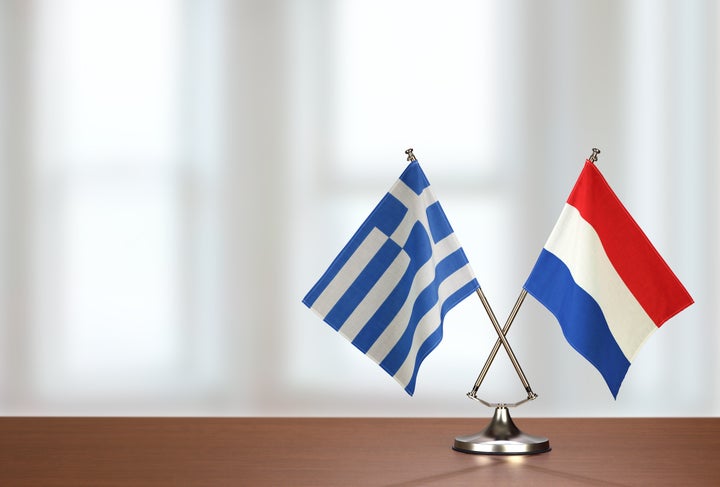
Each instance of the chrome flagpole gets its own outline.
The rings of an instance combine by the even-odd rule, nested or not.
[[[547,438],[527,435],[520,431],[515,425],[510,416],[508,408],[520,405],[537,397],[530,387],[507,341],[506,336],[528,292],[523,288],[502,330],[480,289],[478,294],[498,335],[496,342],[487,359],[471,391],[466,395],[470,398],[476,400],[489,407],[495,407],[495,413],[489,425],[482,431],[473,435],[457,437],[453,446],[455,450],[467,453],[508,455],[519,454],[532,454],[550,451],[550,445]],[[477,397],[477,392],[488,372],[501,346],[505,348],[528,394],[526,399],[513,404],[491,403]],[[599,149],[593,148],[588,161],[594,164],[598,159]]]
[[[476,393],[499,349],[500,345],[504,347],[528,395],[527,399],[515,404],[519,404],[534,399],[538,396],[533,392],[525,375],[509,343],[505,337],[506,333],[513,321],[519,307],[526,294],[524,289],[509,318],[504,331],[500,327],[498,321],[486,297],[481,288],[477,288],[476,292],[482,303],[498,335],[498,340],[485,366],[472,391],[467,396],[489,405],[490,404],[476,397]],[[408,148],[405,152],[408,161],[412,162],[417,160],[413,152],[413,148]]]
[[[525,375],[510,345],[505,336],[510,327],[520,305],[516,304],[503,330],[501,329],[497,320],[481,288],[476,291],[498,335],[498,338],[485,366],[472,391],[467,395],[473,399],[477,399],[475,394],[496,355],[500,345],[504,347],[518,376],[524,387],[528,395],[527,400],[532,400],[538,396],[533,392]],[[525,295],[521,291],[521,297],[517,300],[520,304]]]
[[[482,432],[472,435],[456,437],[453,449],[466,453],[506,455],[542,453],[551,450],[547,438],[532,436],[525,434],[516,427],[510,416],[508,408],[522,404],[538,397],[533,391],[509,343],[505,337],[526,295],[527,291],[523,290],[503,329],[501,329],[497,319],[482,289],[478,288],[476,292],[482,303],[498,335],[498,339],[472,391],[468,393],[469,397],[495,409],[495,414],[489,425]],[[527,398],[519,402],[512,404],[499,403],[495,404],[484,401],[478,398],[476,394],[491,364],[495,358],[500,346],[504,347],[527,393]],[[416,161],[412,148],[408,148],[405,153],[409,162]]]
[[[498,338],[472,390],[467,395],[472,399],[476,400],[489,407],[495,407],[494,415],[487,427],[478,433],[456,437],[452,449],[465,453],[503,455],[535,454],[550,451],[549,441],[546,437],[534,436],[523,433],[514,423],[509,412],[509,407],[514,407],[539,397],[532,390],[505,336],[509,330],[527,293],[523,288],[502,330],[482,291],[478,288],[478,294],[497,333]],[[504,347],[527,393],[527,398],[515,403],[490,403],[479,398],[476,394],[498,352],[501,345]]]
[[[471,399],[476,400],[490,407],[495,406],[477,397],[477,393],[486,375],[498,352],[500,347],[507,343],[506,336],[528,292],[523,288],[502,330],[498,331],[499,327],[497,321],[489,307],[485,308],[499,336],[484,365],[472,389],[467,395]],[[528,395],[527,399],[515,404],[515,406],[536,398],[538,396],[532,390],[528,382],[513,353],[510,357],[513,364]],[[485,306],[486,300],[483,294],[481,300]]]

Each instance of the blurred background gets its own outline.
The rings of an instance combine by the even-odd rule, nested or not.
[[[490,416],[492,411],[466,398],[496,338],[479,300],[471,296],[447,315],[444,340],[423,364],[412,399],[387,374],[301,304],[302,298],[406,166],[404,150],[413,146],[501,323],[505,320],[593,146],[601,149],[598,167],[697,302],[664,325],[640,350],[615,401],[597,371],[567,344],[554,317],[532,298],[526,299],[508,337],[539,399],[521,407],[515,416],[716,416],[720,414],[719,227],[720,6],[713,0],[546,0],[424,1],[412,0],[0,0],[0,415]],[[515,402],[526,395],[502,349],[478,395],[490,401]]]

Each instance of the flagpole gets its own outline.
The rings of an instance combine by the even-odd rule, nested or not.
[[[472,392],[468,394],[471,398],[478,399],[475,394],[486,374],[499,349],[500,345],[504,347],[528,395],[527,401],[534,399],[538,396],[533,392],[527,379],[509,343],[505,337],[507,331],[512,323],[526,293],[524,289],[505,326],[505,330],[501,329],[494,313],[488,301],[481,288],[477,288],[476,292],[482,303],[498,335],[498,340],[481,374]],[[413,148],[408,148],[405,152],[408,161],[412,162],[417,160],[413,152]]]
[[[476,291],[498,335],[498,338],[476,382],[468,396],[473,399],[478,399],[476,394],[490,367],[501,345],[504,347],[528,395],[528,400],[536,399],[537,395],[533,391],[510,345],[505,336],[516,316],[527,292],[523,289],[503,329],[501,329],[497,320],[481,288],[478,288]]]
[[[527,435],[518,429],[513,422],[510,416],[508,407],[518,405],[538,397],[532,391],[507,341],[506,336],[527,294],[524,286],[503,328],[501,329],[481,290],[476,290],[498,335],[498,339],[493,348],[471,391],[467,394],[471,399],[475,399],[489,407],[495,406],[495,413],[488,426],[478,433],[471,435],[456,437],[453,449],[464,453],[506,455],[519,454],[534,454],[550,451],[550,445],[547,438]],[[491,404],[477,397],[477,392],[497,354],[501,345],[505,348],[528,393],[528,398],[512,405],[504,404]],[[593,147],[592,153],[586,161],[595,164],[601,151]]]
[[[405,153],[407,156],[407,161],[412,162],[417,160],[413,153],[413,148],[408,148],[405,152]]]
[[[542,453],[550,450],[548,438],[527,435],[518,429],[511,419],[508,407],[521,404],[538,397],[532,390],[526,377],[505,335],[509,329],[526,295],[524,289],[510,315],[504,329],[501,329],[496,317],[482,289],[478,287],[476,293],[481,301],[498,335],[498,340],[472,392],[468,396],[477,400],[490,407],[495,407],[495,414],[489,425],[479,433],[471,435],[456,437],[452,449],[466,453],[509,455]],[[513,405],[503,404],[490,404],[476,397],[475,394],[485,376],[501,345],[504,347],[528,395],[526,399]],[[408,148],[405,153],[409,162],[416,162],[412,147]]]
[[[488,372],[489,368],[493,362],[499,350],[500,346],[507,342],[505,338],[528,292],[523,288],[495,344],[471,391],[467,394],[470,398],[480,400],[477,396],[477,393]],[[529,387],[527,380],[517,364],[516,371],[521,375],[521,379],[529,395],[528,397],[532,399],[538,397]],[[593,147],[592,152],[588,159],[592,163],[596,163],[601,150]],[[488,304],[486,310],[495,326],[496,321]],[[481,299],[484,305],[488,302],[482,294]],[[517,361],[513,361],[514,366]],[[408,150],[412,153],[412,149]]]
[[[505,336],[508,332],[527,294],[526,290],[523,288],[503,328],[498,332],[499,336],[482,369],[472,389],[466,396],[484,403],[490,406],[490,404],[477,397],[477,393],[489,370],[499,350],[500,346],[507,342]],[[536,399],[537,394],[533,392],[521,368],[515,359],[513,362],[514,354],[512,354],[511,361],[515,367],[517,363],[516,370],[528,394],[528,400]],[[489,303],[486,309],[494,326],[497,321],[489,308]],[[482,294],[481,299],[484,305],[487,301]],[[497,331],[500,326],[496,326]]]
[[[501,455],[523,455],[544,453],[551,450],[548,438],[530,435],[523,432],[516,426],[511,417],[509,407],[517,406],[537,397],[531,388],[505,336],[513,322],[527,293],[523,288],[509,316],[505,326],[501,329],[482,290],[478,288],[477,292],[498,335],[498,339],[472,391],[468,393],[468,397],[477,400],[487,406],[496,408],[493,417],[488,425],[481,431],[474,434],[456,437],[452,449],[463,453]],[[512,404],[492,404],[477,397],[476,393],[499,349],[500,345],[504,346],[528,394],[525,400]]]

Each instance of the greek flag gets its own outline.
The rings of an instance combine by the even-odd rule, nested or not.
[[[465,255],[442,208],[430,189],[429,183],[418,162],[413,160],[303,300],[304,304],[319,314],[322,319],[378,364],[404,387],[408,394],[413,395],[420,365],[425,358],[441,341],[443,321],[447,312],[480,287]]]

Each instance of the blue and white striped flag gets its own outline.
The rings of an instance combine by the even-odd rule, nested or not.
[[[428,180],[417,161],[413,160],[303,300],[304,304],[315,311],[331,326],[377,363],[403,386],[408,394],[413,395],[420,363],[441,342],[443,320],[449,310],[480,287],[466,256],[442,208],[430,189]]]

